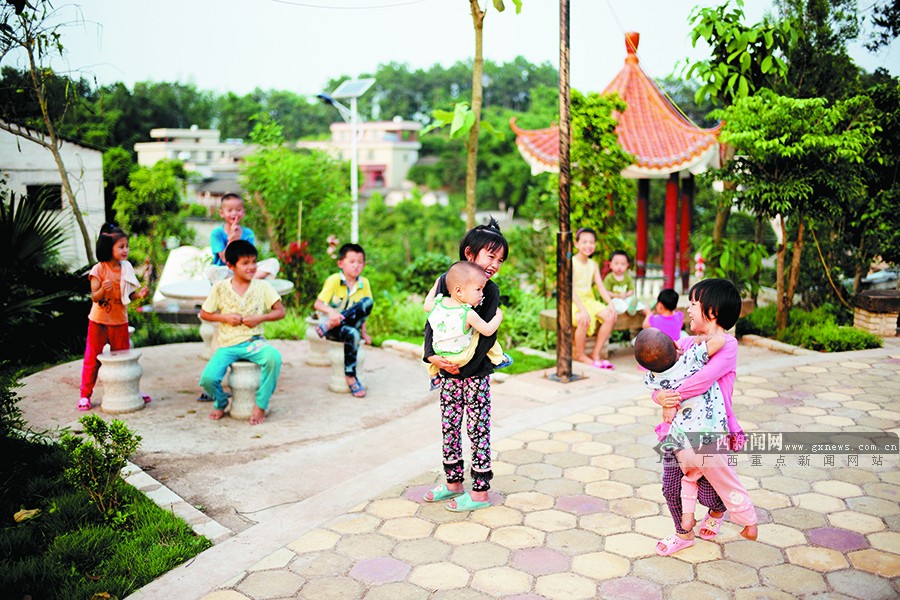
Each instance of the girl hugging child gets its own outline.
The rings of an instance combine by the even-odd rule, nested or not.
[[[445,508],[456,513],[489,507],[488,492],[493,474],[491,468],[490,431],[491,414],[490,393],[490,375],[495,367],[487,355],[496,342],[496,333],[479,336],[470,360],[461,366],[435,352],[436,334],[430,322],[425,322],[424,360],[440,369],[440,402],[442,419],[443,467],[447,482],[426,493],[423,499],[427,502],[450,501]],[[496,222],[492,218],[487,225],[480,225],[469,231],[460,245],[460,260],[474,264],[482,271],[485,278],[482,291],[483,299],[473,310],[483,322],[489,322],[499,317],[499,287],[491,280],[508,257],[508,245]],[[465,473],[462,455],[461,432],[465,412],[472,453],[471,464],[472,492],[465,492],[463,485]],[[436,284],[435,294],[449,295],[451,291],[447,275],[440,278]]]
[[[96,245],[96,254],[99,261],[90,271],[89,276],[91,291],[92,307],[88,317],[88,331],[81,379],[80,398],[77,405],[79,410],[86,411],[92,408],[91,399],[100,365],[97,357],[108,342],[111,350],[127,350],[129,346],[128,318],[126,305],[134,298],[144,298],[149,289],[140,286],[133,267],[127,260],[129,250],[127,234],[115,225],[107,223],[102,226]],[[145,401],[149,401],[149,397],[145,396]]]
[[[483,270],[477,264],[465,261],[460,261],[452,265],[446,274],[446,284],[450,292],[449,298],[436,293],[439,281],[433,287],[426,298],[424,305],[433,334],[433,346],[435,353],[460,366],[467,364],[474,356],[480,335],[492,336],[496,333],[502,320],[502,312],[498,308],[493,318],[488,322],[481,318],[473,309],[481,304],[483,297],[483,289],[488,280]],[[495,342],[486,355],[495,366],[508,366],[512,359],[505,364],[505,356],[502,352],[499,343]],[[439,368],[434,364],[429,364],[428,368],[434,388],[440,385]]]
[[[733,285],[726,280],[708,279],[698,283],[690,291],[691,329],[702,336],[673,341],[668,335],[654,328],[643,330],[635,340],[635,355],[639,363],[650,371],[645,378],[645,383],[654,390],[654,400],[664,408],[664,422],[656,429],[660,440],[666,439],[675,449],[667,448],[664,459],[663,492],[676,528],[676,535],[660,540],[656,553],[665,556],[693,545],[694,509],[699,491],[700,501],[711,509],[704,521],[699,532],[702,539],[713,539],[720,528],[723,510],[727,507],[734,522],[745,526],[740,534],[751,541],[757,537],[757,518],[752,502],[733,468],[727,464],[727,454],[717,447],[695,450],[691,442],[698,442],[704,434],[727,433],[728,448],[737,451],[743,446],[743,433],[733,413],[731,404],[736,368],[736,340],[724,331],[734,325],[740,312],[740,297]]]

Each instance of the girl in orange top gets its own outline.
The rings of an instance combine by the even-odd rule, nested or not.
[[[96,246],[96,252],[99,262],[89,272],[91,291],[92,307],[88,317],[89,321],[78,409],[87,411],[92,408],[90,399],[95,385],[100,364],[97,357],[108,342],[112,351],[129,349],[128,315],[126,305],[134,298],[144,298],[149,289],[140,286],[132,266],[127,260],[129,248],[127,234],[115,224],[103,224]]]

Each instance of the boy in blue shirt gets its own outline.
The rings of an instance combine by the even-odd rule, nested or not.
[[[243,200],[238,194],[229,192],[223,195],[220,202],[219,216],[225,221],[223,225],[213,230],[210,235],[210,243],[213,267],[209,272],[209,278],[214,283],[231,275],[226,264],[225,251],[228,244],[236,240],[245,240],[255,246],[255,234],[251,229],[240,225],[246,213]],[[266,279],[272,279],[278,273],[280,266],[277,259],[271,258],[259,261],[255,278]]]

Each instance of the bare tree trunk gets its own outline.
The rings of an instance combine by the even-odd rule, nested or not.
[[[714,245],[717,248],[721,246],[722,241],[725,237],[727,229],[727,224],[731,211],[731,203],[727,206],[721,206],[717,207],[716,215],[712,237]],[[734,147],[727,143],[723,150],[723,165],[733,158],[735,151]],[[726,181],[722,184],[725,190],[734,190],[736,186],[733,182]]]
[[[283,248],[277,236],[274,226],[274,219],[268,211],[260,192],[254,192],[254,201],[260,210],[264,221],[271,248],[275,253],[279,255],[283,252]]]
[[[85,223],[80,209],[77,204],[67,172],[59,150],[61,143],[56,133],[50,118],[46,99],[43,93],[43,88],[37,77],[38,69],[34,57],[33,43],[25,46],[28,55],[32,85],[40,106],[43,120],[47,129],[50,144],[47,146],[50,150],[56,163],[61,179],[64,191],[82,235],[87,259],[90,264],[94,263],[95,259],[92,240]]]
[[[798,230],[796,239],[794,243],[790,275],[788,282],[787,291],[786,295],[788,308],[792,307],[793,298],[795,294],[799,280],[800,266],[802,255],[804,229],[804,224],[801,219],[798,225]]]
[[[786,243],[787,242],[785,221],[783,216],[779,214],[779,219],[782,235],[777,248],[776,259],[776,330],[781,331],[786,327],[787,321],[787,308],[785,305],[785,265]]]
[[[466,176],[466,229],[472,229],[475,225],[478,141],[480,128],[480,116],[483,99],[483,87],[482,83],[483,69],[483,26],[485,11],[481,10],[478,0],[469,0],[475,34],[475,51],[473,68],[471,108],[474,115],[474,122],[470,130],[467,145]]]

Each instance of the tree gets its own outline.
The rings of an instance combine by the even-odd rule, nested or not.
[[[131,243],[138,258],[142,254],[149,266],[148,283],[152,287],[167,256],[166,242],[168,237],[189,238],[188,231],[180,212],[184,196],[186,174],[180,161],[159,161],[151,167],[141,167],[130,174],[127,188],[123,187],[116,188],[116,198],[113,205],[119,225],[132,236]]]
[[[833,219],[848,205],[856,202],[866,191],[865,156],[872,146],[876,126],[871,119],[871,101],[864,97],[856,97],[830,105],[823,99],[792,99],[763,88],[754,96],[742,98],[717,115],[726,120],[721,139],[735,148],[735,157],[713,175],[731,183],[730,196],[759,215],[779,220],[782,235],[776,252],[777,326],[780,332],[787,326],[788,314],[797,285],[806,228]],[[791,241],[790,268],[786,265]],[[788,222],[794,239],[788,239]]]
[[[33,142],[50,151],[57,166],[68,203],[81,233],[87,258],[90,263],[95,262],[92,236],[88,230],[73,190],[68,173],[60,152],[63,141],[57,132],[56,124],[51,116],[50,104],[44,92],[47,79],[53,72],[43,63],[49,53],[55,52],[61,54],[63,49],[57,25],[52,24],[53,8],[47,0],[34,0],[34,8],[27,6],[21,10],[7,3],[0,10],[0,61],[16,52],[25,53],[30,89],[39,106],[44,131],[40,131],[12,122],[0,120],[0,129]]]
[[[743,0],[735,0],[735,8],[730,8],[730,0],[715,8],[696,8],[688,19],[692,25],[692,46],[702,39],[710,46],[711,52],[710,58],[692,63],[685,74],[688,80],[696,73],[702,84],[695,96],[696,103],[700,105],[707,96],[716,104],[727,106],[754,93],[760,88],[772,86],[787,73],[787,64],[784,60],[784,54],[796,41],[797,33],[791,21],[776,22],[768,15],[759,23],[748,26],[744,22]],[[718,246],[724,237],[731,208],[729,203],[718,206],[713,234],[714,244]],[[724,155],[727,162],[734,153],[726,145]]]
[[[873,11],[870,17],[872,24],[875,28],[875,36],[866,46],[869,50],[874,52],[887,45],[900,34],[900,0],[886,0],[883,4],[873,4]]]

